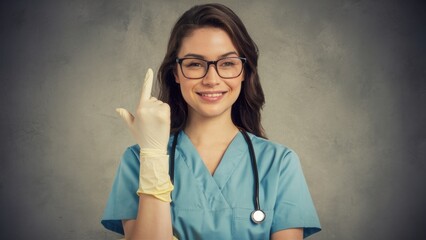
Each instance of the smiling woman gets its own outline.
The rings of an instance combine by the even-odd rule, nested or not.
[[[153,74],[150,69],[146,76],[139,105],[134,116],[125,109],[118,109],[138,144],[128,148],[123,156],[103,218],[102,223],[106,228],[125,235],[126,239],[188,239],[301,239],[319,231],[320,225],[297,155],[289,148],[267,140],[260,122],[260,111],[265,101],[257,70],[258,49],[241,21],[231,9],[219,4],[207,4],[193,7],[183,14],[172,30],[167,52],[158,74],[161,90],[159,100],[151,96]]]

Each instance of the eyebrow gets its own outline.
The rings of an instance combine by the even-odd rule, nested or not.
[[[205,59],[205,56],[199,54],[189,53],[183,56],[184,58],[187,57],[193,57],[198,58]],[[219,56],[219,58],[227,57],[228,56],[234,54],[238,56],[237,52],[233,51],[229,52],[228,52]]]

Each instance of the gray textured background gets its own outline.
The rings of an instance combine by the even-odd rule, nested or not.
[[[225,2],[242,18],[261,51],[259,68],[267,102],[263,113],[264,125],[270,139],[285,144],[298,151],[324,230],[310,239],[425,239],[426,195],[426,120],[425,107],[426,97],[425,68],[426,62],[425,5],[407,1],[297,1],[233,1]],[[103,229],[99,223],[121,154],[133,141],[124,124],[113,110],[120,105],[133,110],[139,97],[143,76],[148,67],[158,68],[165,51],[166,43],[171,28],[179,15],[198,1],[62,1],[1,1],[0,124],[1,128],[0,173],[1,239],[115,239],[119,237]]]

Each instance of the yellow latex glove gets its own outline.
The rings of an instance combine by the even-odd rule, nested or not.
[[[140,156],[140,169],[139,184],[139,188],[137,192],[138,195],[143,194],[153,195],[155,197],[163,201],[167,202],[171,202],[171,198],[170,194],[174,187],[171,183],[169,173],[169,157],[166,153],[161,153],[157,150],[153,149],[141,149]]]
[[[148,69],[142,89],[141,98],[135,116],[134,116],[125,109],[121,108],[117,108],[116,110],[126,123],[129,129],[140,147],[140,171],[138,195],[143,193],[151,195],[163,201],[171,202],[170,193],[173,189],[168,172],[169,168],[167,148],[170,130],[170,108],[168,104],[160,101],[151,95],[153,80],[153,73],[152,69]]]
[[[116,110],[124,120],[141,149],[145,148],[162,150],[166,151],[170,132],[170,109],[169,105],[151,96],[153,80],[153,73],[152,69],[148,69],[145,77],[140,100],[139,105],[134,116],[125,109],[123,108],[117,108]]]

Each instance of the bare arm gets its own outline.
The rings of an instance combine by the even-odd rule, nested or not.
[[[272,240],[302,240],[303,238],[303,229],[299,228],[291,228],[293,229],[288,229],[279,231],[272,234],[271,239]]]
[[[168,239],[172,239],[173,237],[171,220],[170,205],[169,203],[162,201],[154,197],[149,195],[141,194],[139,200],[139,205],[137,219],[135,220],[124,220],[122,221],[125,234],[125,239],[128,240],[138,239],[142,240],[146,239],[153,240],[157,239],[161,240]]]

